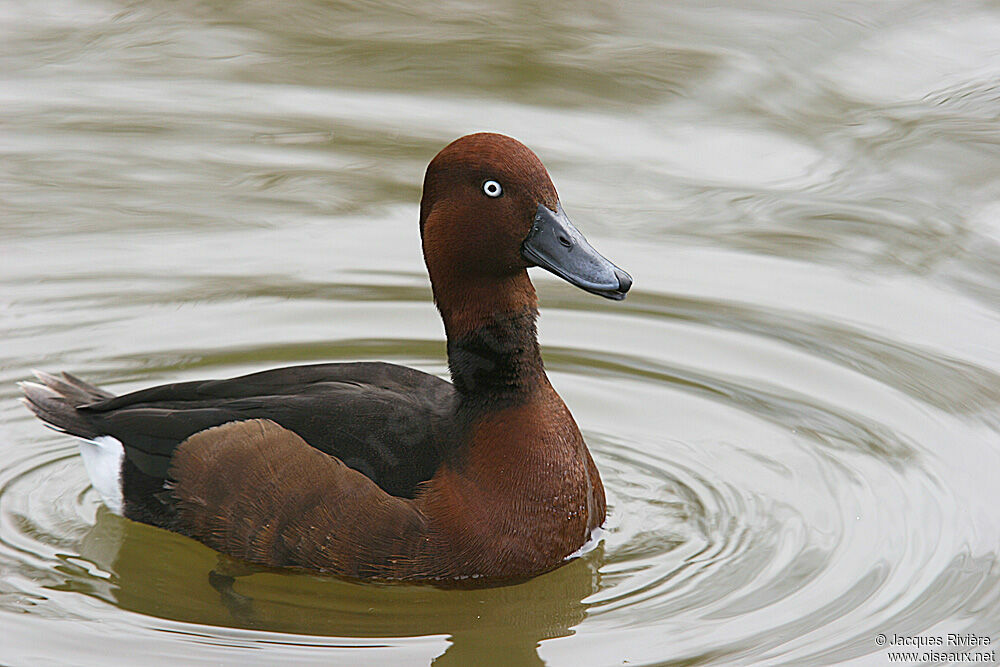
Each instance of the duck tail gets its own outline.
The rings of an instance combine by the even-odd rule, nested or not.
[[[32,371],[39,382],[26,381],[18,384],[25,395],[21,400],[35,415],[52,428],[81,438],[92,439],[101,435],[95,428],[94,424],[78,410],[83,406],[114,397],[112,393],[90,384],[68,373],[62,372],[58,376],[39,371]]]

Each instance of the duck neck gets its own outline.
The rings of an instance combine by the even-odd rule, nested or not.
[[[536,390],[549,386],[544,370],[537,338],[536,320],[538,315],[536,295],[525,270],[515,275],[493,280],[463,285],[461,292],[446,290],[447,299],[435,294],[448,336],[448,359],[453,382],[464,406],[468,408],[480,407],[494,409],[526,401]]]

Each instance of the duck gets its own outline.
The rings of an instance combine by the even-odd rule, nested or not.
[[[537,337],[538,300],[527,269],[539,266],[588,293],[622,301],[632,285],[631,276],[596,251],[566,215],[548,172],[536,154],[516,139],[493,132],[463,136],[441,149],[426,168],[419,210],[420,239],[434,301],[444,323],[450,381],[415,369],[384,362],[325,363],[278,368],[227,379],[173,383],[116,395],[68,373],[35,372],[36,381],[21,382],[24,404],[49,427],[80,439],[80,452],[91,483],[109,510],[128,519],[186,535],[233,559],[262,567],[298,569],[362,580],[407,581],[503,581],[531,577],[556,568],[585,544],[606,519],[606,499],[602,479],[574,418],[546,375]]]

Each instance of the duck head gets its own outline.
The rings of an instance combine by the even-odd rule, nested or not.
[[[441,150],[429,165],[425,177],[421,204],[420,227],[424,254],[438,306],[442,307],[457,299],[467,305],[505,293],[524,296],[527,290],[534,305],[534,294],[525,270],[534,265],[545,269],[583,290],[615,300],[622,300],[631,286],[631,277],[597,252],[567,218],[546,169],[532,151],[511,137],[490,133],[479,133],[461,137]]]

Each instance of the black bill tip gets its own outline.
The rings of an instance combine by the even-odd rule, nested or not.
[[[632,285],[632,279],[630,275],[616,266],[614,268],[614,276],[617,281],[617,285],[609,288],[595,287],[568,281],[589,292],[613,300],[620,301],[625,299],[629,290]]]
[[[622,270],[616,267],[615,272],[619,282],[619,291],[623,293],[623,294],[628,292],[632,285],[632,279],[630,275]]]

